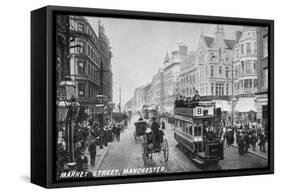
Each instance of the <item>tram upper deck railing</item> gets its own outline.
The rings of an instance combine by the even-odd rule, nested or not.
[[[190,117],[199,116],[214,116],[215,107],[215,103],[214,102],[206,101],[193,101],[189,102],[181,101],[176,101],[174,107],[174,113],[175,115],[192,116]]]

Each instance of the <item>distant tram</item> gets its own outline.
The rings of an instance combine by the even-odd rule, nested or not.
[[[153,105],[143,105],[142,112],[143,119],[148,123],[148,127],[149,127],[151,122],[152,122],[152,118],[155,118],[158,123],[160,122],[159,112],[158,108],[159,109],[157,105],[151,104]]]
[[[222,130],[221,119],[221,113],[220,108],[216,109],[215,103],[203,101],[199,100],[195,102],[181,103],[175,103],[174,112],[174,137],[179,144],[178,145],[181,150],[189,155],[193,161],[200,164],[215,163],[223,159],[224,155],[223,150],[223,144],[221,141],[221,134]]]

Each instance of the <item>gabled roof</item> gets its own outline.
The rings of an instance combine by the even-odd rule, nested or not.
[[[210,48],[212,43],[213,43],[214,39],[213,37],[208,36],[204,36],[204,38],[208,48]]]
[[[209,36],[204,36],[204,39],[206,43],[208,48],[211,48],[212,43],[214,42],[214,38]],[[231,40],[225,39],[224,41],[228,49],[232,49],[236,43],[236,42],[235,40]]]
[[[231,49],[233,48],[236,43],[236,41],[234,40],[226,40],[225,38],[225,42],[228,48]]]

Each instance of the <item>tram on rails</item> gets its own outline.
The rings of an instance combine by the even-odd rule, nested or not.
[[[197,163],[201,164],[216,163],[224,158],[223,147],[223,143],[221,140],[222,129],[221,114],[220,108],[216,108],[216,104],[209,101],[202,101],[198,100],[185,103],[175,103],[174,110],[174,137],[178,143],[178,147],[184,152],[187,153],[190,158]]]
[[[146,120],[147,126],[148,127],[150,127],[151,121],[152,123],[152,118],[155,118],[156,120],[156,122],[160,123],[159,111],[157,110],[159,109],[157,105],[151,104],[153,105],[143,105],[142,110],[142,117],[145,122]]]
[[[143,105],[142,109],[142,113],[143,119],[148,120],[149,120],[149,105]]]

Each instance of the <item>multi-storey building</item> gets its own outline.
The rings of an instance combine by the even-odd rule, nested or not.
[[[71,39],[70,46],[70,77],[77,82],[77,100],[86,110],[91,107],[96,103],[96,96],[101,93],[107,96],[110,101],[112,98],[112,84],[111,61],[111,53],[108,39],[104,33],[104,29],[99,22],[99,37],[88,22],[86,18],[79,16],[70,16],[69,18]]]
[[[159,69],[158,73],[157,74],[153,76],[152,81],[152,104],[158,105],[159,107],[163,107],[164,101],[164,73],[162,69]]]
[[[153,95],[152,90],[152,83],[148,83],[148,84],[144,86],[143,91],[144,89],[144,104],[149,105],[153,104],[152,103],[152,99]]]
[[[163,98],[164,98],[163,108],[168,112],[172,112],[175,99],[180,93],[180,76],[181,64],[185,62],[187,57],[187,48],[184,44],[180,44],[178,50],[176,50],[171,53],[167,52],[164,61],[164,66],[163,70],[164,74],[164,94]]]
[[[98,26],[98,34],[100,49],[101,65],[103,73],[103,94],[107,97],[110,102],[112,101],[113,89],[112,84],[113,78],[111,62],[112,55],[111,50],[109,39],[105,33],[105,30],[103,25],[102,25],[100,20],[99,19]]]
[[[234,94],[237,100],[235,108],[235,112],[238,113],[238,120],[255,120],[256,107],[255,96],[255,92],[257,92],[257,40],[256,27],[243,27],[243,31],[237,34],[239,39],[237,43],[234,48],[235,53],[234,62],[234,70],[233,74],[234,78],[233,82],[234,86]]]
[[[194,93],[196,88],[198,88],[196,80],[198,79],[197,67],[195,64],[195,55],[194,53],[190,53],[187,57],[187,60],[183,63],[181,64],[180,79],[180,94],[184,96],[193,96]]]
[[[232,40],[225,39],[225,37],[223,25],[217,25],[215,35],[214,37],[206,36],[202,33],[201,33],[199,41],[198,48],[196,52],[196,62],[198,76],[197,89],[201,96],[213,96],[211,97],[227,96],[231,95],[232,77],[231,73],[233,57],[233,47],[236,41]]]
[[[141,87],[136,88],[134,92],[135,104],[135,110],[137,111],[141,111],[142,109],[142,107],[145,103],[145,93],[144,86],[139,86]]]
[[[68,58],[69,52],[68,47],[69,49],[69,44],[67,40],[68,36],[69,16],[63,15],[58,15],[56,19],[56,66],[56,81],[58,86],[60,82],[60,81],[64,80],[66,76],[69,76],[70,72],[69,73]]]
[[[257,86],[256,100],[257,110],[257,120],[261,123],[263,127],[267,128],[268,120],[268,28],[266,27],[259,27],[257,30],[257,79],[258,77]]]
[[[187,63],[183,67],[181,73],[181,84],[182,88],[181,93],[186,96],[193,96],[196,89],[202,98],[209,99],[216,102],[217,107],[221,107],[226,119],[230,121],[230,113],[232,109],[230,100],[232,93],[232,66],[234,51],[233,53],[233,48],[237,40],[226,39],[223,25],[217,25],[216,30],[213,36],[207,36],[202,33],[200,35],[198,44],[197,49],[194,53],[190,53],[188,59]]]

